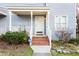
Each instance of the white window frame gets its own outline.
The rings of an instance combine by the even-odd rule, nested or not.
[[[55,31],[60,31],[58,30],[57,30],[56,26],[57,22],[56,24],[56,18],[57,16],[61,18],[61,17],[66,16],[66,31],[68,28],[68,15],[55,15],[54,23],[55,25],[54,24]],[[60,22],[61,24],[61,19]],[[61,28],[60,29],[61,31]]]

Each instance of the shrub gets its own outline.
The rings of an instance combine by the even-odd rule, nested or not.
[[[5,39],[3,40],[11,44],[19,44],[25,42],[25,41],[28,42],[28,34],[26,32],[20,31],[22,32],[7,32],[1,36]]]
[[[62,42],[62,43],[66,43],[70,40],[72,32],[64,31],[56,31],[56,37],[60,39],[59,40],[63,41]]]
[[[70,39],[68,43],[71,43],[77,45],[79,44],[79,38],[72,38],[71,41]]]

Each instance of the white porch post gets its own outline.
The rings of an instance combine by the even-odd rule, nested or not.
[[[9,12],[9,31],[11,31],[11,20],[12,16],[11,18],[12,14],[10,10]]]
[[[49,9],[47,14],[48,26],[48,35],[49,37],[50,47],[51,49],[51,33],[50,24],[49,13]]]
[[[31,40],[30,45],[32,45],[32,39],[33,29],[32,31],[33,25],[33,12],[31,10],[31,27],[30,34],[30,38]]]

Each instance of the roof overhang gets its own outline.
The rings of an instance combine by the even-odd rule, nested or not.
[[[6,16],[7,15],[6,10],[0,8],[0,15],[2,16]]]
[[[6,13],[0,11],[0,15],[6,16]]]
[[[9,10],[48,10],[48,7],[8,7]]]
[[[46,7],[8,7],[9,10],[16,14],[21,15],[30,15],[32,10],[33,14],[34,15],[46,15],[46,14],[49,9]]]

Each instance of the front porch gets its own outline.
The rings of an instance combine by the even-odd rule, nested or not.
[[[30,20],[30,25],[29,26],[26,26],[27,29],[29,27],[28,32],[29,32],[29,36],[30,36],[30,45],[34,46],[33,45],[47,45],[47,46],[51,46],[51,34],[50,34],[51,32],[50,32],[50,27],[49,27],[49,11],[47,7],[44,7],[42,8],[41,6],[39,9],[38,7],[30,7],[30,8],[27,8],[25,7],[25,8],[23,7],[21,8],[21,7],[17,7],[17,8],[16,7],[11,7],[9,8],[9,15],[10,16],[9,19],[10,19],[9,29],[10,31],[14,31],[14,29],[13,28],[14,26],[12,24],[14,24],[12,21],[12,13],[13,13],[19,16],[29,16],[30,18],[29,20]],[[26,17],[26,20],[27,20],[27,17]],[[17,25],[15,24],[15,25]],[[24,25],[25,25],[25,24]]]

